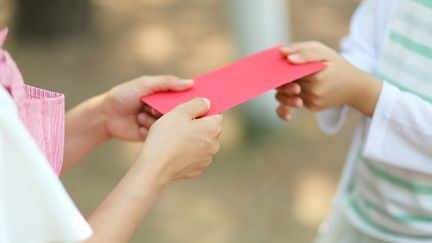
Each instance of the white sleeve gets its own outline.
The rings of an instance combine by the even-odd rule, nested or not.
[[[350,27],[350,34],[342,41],[341,48],[341,55],[354,65],[359,68],[367,72],[371,72],[376,66],[377,55],[376,50],[378,28],[382,21],[378,20],[377,12],[379,1],[375,0],[364,0],[359,6],[353,16]],[[334,134],[338,132],[343,125],[350,110],[350,106],[343,106],[330,109],[317,113],[319,127],[327,134]]]
[[[392,85],[385,83],[375,110],[368,133],[364,150],[364,156],[371,159],[387,163],[400,167],[420,172],[432,173],[432,104],[410,93],[401,91]]]
[[[25,243],[68,242],[81,242],[89,238],[91,234],[91,229],[70,198],[56,175],[19,118],[15,105],[6,90],[0,84],[0,242],[8,243],[19,242]]]

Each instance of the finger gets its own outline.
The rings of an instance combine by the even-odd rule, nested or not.
[[[142,111],[152,116],[157,119],[158,118],[160,118],[163,114],[146,104],[145,104],[142,109]]]
[[[333,52],[333,50],[320,42],[316,41],[306,41],[304,42],[299,42],[291,44],[290,47],[293,52],[295,52],[303,50],[320,51],[325,52]]]
[[[213,157],[211,157],[199,163],[193,165],[190,169],[191,172],[195,171],[196,172],[202,172],[207,168],[213,163]]]
[[[215,155],[220,152],[221,148],[221,146],[220,142],[216,142],[218,143],[215,143],[212,147],[210,152],[212,156]],[[212,161],[211,159],[206,166],[210,165]]]
[[[307,93],[303,93],[300,95],[304,103],[304,107],[311,111],[319,111],[320,109],[320,107],[317,101],[317,99],[316,95]]]
[[[315,81],[303,80],[305,81],[299,82],[299,84],[301,87],[302,92],[297,96],[301,97],[303,95],[308,94],[313,95],[316,85]],[[313,79],[312,77],[311,80]]]
[[[204,98],[195,98],[191,100],[176,107],[173,111],[174,112],[180,112],[188,116],[189,118],[194,119],[200,117],[204,115],[209,111],[210,107],[210,102],[208,99]]]
[[[298,83],[294,82],[295,83],[289,83],[279,87],[277,90],[278,92],[282,92],[288,95],[292,95],[291,96],[300,94],[301,92],[301,87]]]
[[[276,112],[280,119],[287,121],[291,121],[292,119],[292,113],[290,112],[290,108],[286,106],[282,105],[281,105],[277,108]]]
[[[197,170],[190,172],[183,177],[182,179],[193,179],[199,177],[203,172],[203,170]]]
[[[131,126],[124,131],[125,134],[124,137],[127,137],[129,141],[141,141],[145,139],[147,135],[148,131],[148,128],[141,126],[135,121],[136,122],[131,121]]]
[[[284,46],[280,48],[280,52],[283,56],[287,56],[295,52],[296,50],[289,46]]]
[[[142,77],[137,79],[136,81],[141,83],[142,95],[149,95],[156,92],[169,91],[174,91],[178,92],[187,90],[193,87],[195,81],[187,79],[180,79],[174,76],[164,75],[165,76],[146,77]]]
[[[217,138],[221,136],[223,128],[223,115],[221,114],[217,114],[219,115],[214,115],[202,118],[195,121],[199,124],[200,128],[201,129],[205,129],[211,137]]]
[[[287,60],[292,63],[295,64],[301,64],[313,62],[321,62],[328,61],[329,57],[323,53],[307,50],[302,50],[297,52],[296,52],[287,56]]]
[[[140,125],[141,126],[148,128],[150,128],[156,120],[155,118],[146,113],[140,113],[138,116],[138,122]]]
[[[140,127],[138,132],[140,137],[141,137],[142,141],[143,140],[147,137],[149,129],[148,131],[148,128],[144,127]]]
[[[301,108],[303,105],[303,101],[300,97],[296,96],[290,96],[286,95],[283,93],[278,92],[276,95],[276,99],[283,105],[295,108]]]
[[[333,51],[329,48],[322,44],[318,42],[303,42],[299,43],[295,43],[290,46],[290,50],[287,54],[287,60],[294,64],[301,64],[311,62],[321,62],[328,61],[333,55]]]

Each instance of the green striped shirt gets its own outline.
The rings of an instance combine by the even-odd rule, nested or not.
[[[349,214],[365,227],[378,231],[382,234],[415,241],[432,242],[432,175],[425,174],[401,168],[385,163],[369,160],[359,155],[355,176],[352,181],[352,185],[346,203]],[[378,65],[376,76],[394,85],[404,91],[410,92],[432,103],[432,0],[401,0],[400,9],[391,24],[389,33],[384,46]]]

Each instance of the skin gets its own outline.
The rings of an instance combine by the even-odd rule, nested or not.
[[[279,103],[277,110],[278,117],[289,122],[292,118],[292,109],[305,107],[313,111],[319,111],[344,105],[348,105],[352,107],[367,116],[372,118],[382,87],[382,82],[369,74],[355,67],[333,50],[326,46],[318,42],[303,42],[297,43],[281,48],[281,54],[287,58],[287,61],[293,64],[302,64],[312,62],[322,62],[326,64],[327,68],[319,72],[278,88],[276,98]]]
[[[148,95],[160,91],[182,91],[193,87],[193,80],[183,80],[170,76],[160,76],[156,77],[143,77],[127,82],[112,89],[108,92],[84,102],[69,112],[66,117],[65,170],[69,169],[75,165],[96,147],[109,139],[119,139],[129,141],[144,141],[144,145],[130,168],[119,183],[87,220],[94,231],[94,235],[86,242],[128,242],[139,224],[151,206],[166,186],[174,180],[195,178],[201,174],[205,168],[211,164],[212,158],[220,149],[219,139],[221,135],[223,119],[222,115],[216,115],[197,119],[207,113],[210,107],[210,103],[207,99],[197,98],[179,106],[163,116],[149,107],[142,104],[139,99],[142,95]]]

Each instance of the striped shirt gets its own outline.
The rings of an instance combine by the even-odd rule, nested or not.
[[[358,153],[355,173],[351,180],[349,192],[345,201],[347,215],[354,224],[365,231],[379,235],[385,240],[392,242],[432,242],[432,174],[411,170],[380,161],[368,159]],[[432,102],[432,0],[401,0],[398,11],[391,23],[389,31],[380,56],[375,74],[380,78],[404,91],[410,92],[427,101]],[[363,142],[367,139],[363,137]]]

